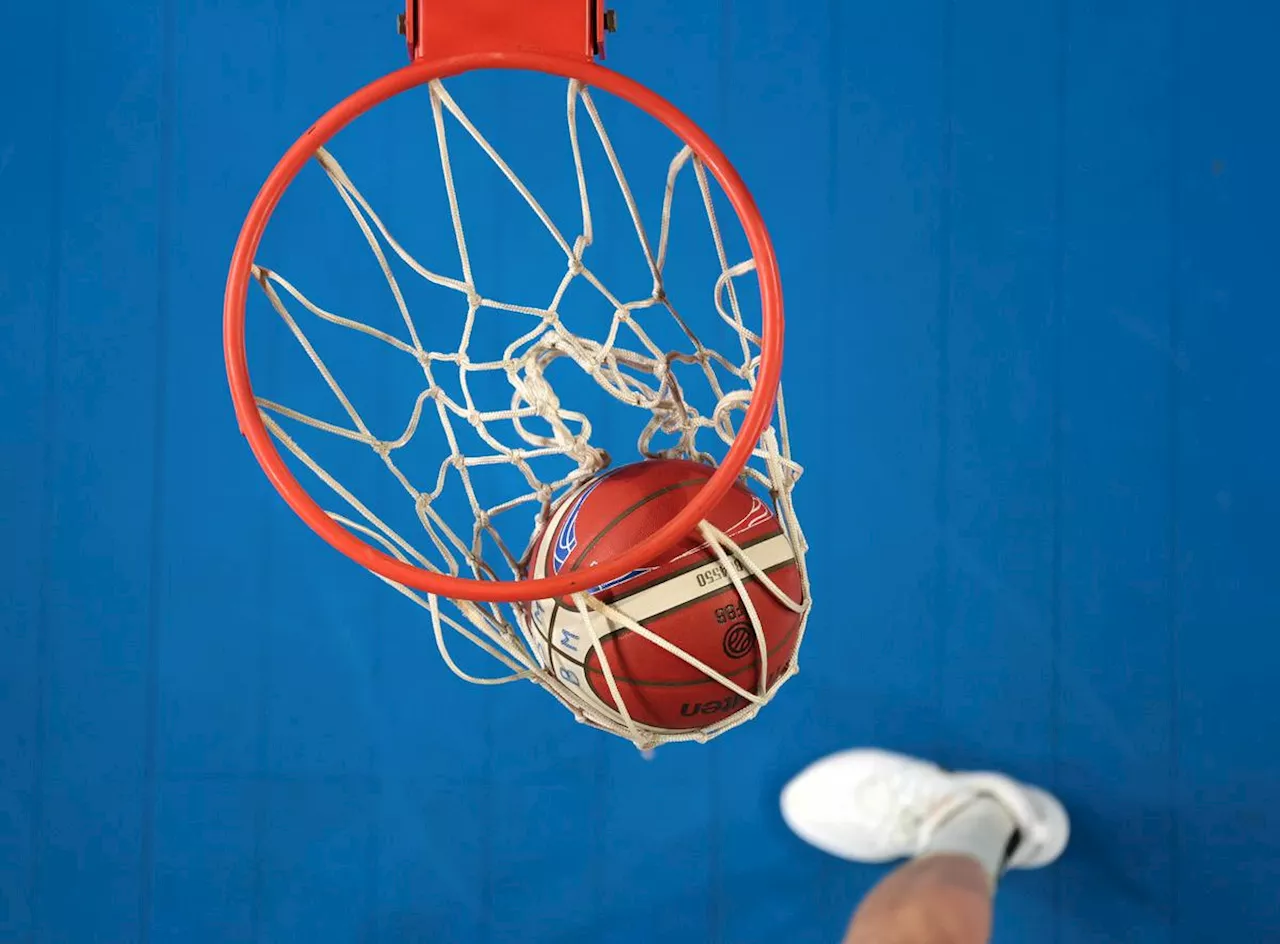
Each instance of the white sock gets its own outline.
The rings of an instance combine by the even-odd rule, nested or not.
[[[1004,806],[990,796],[980,795],[956,811],[935,830],[927,845],[917,857],[946,854],[967,856],[977,861],[989,878],[993,889],[1021,839],[1021,833],[1015,821]]]

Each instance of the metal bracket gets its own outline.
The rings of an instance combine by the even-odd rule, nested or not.
[[[400,32],[404,35],[411,60],[447,58],[465,54],[517,51],[538,53],[588,61],[604,57],[605,33],[616,31],[616,13],[605,9],[606,0],[406,0],[406,11],[399,19]]]

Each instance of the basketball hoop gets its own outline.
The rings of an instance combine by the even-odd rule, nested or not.
[[[528,651],[497,604],[581,595],[642,567],[701,526],[708,514],[745,475],[770,489],[803,571],[803,540],[789,497],[801,470],[790,458],[779,394],[783,337],[783,305],[777,261],[763,219],[743,181],[714,142],[677,108],[648,88],[598,64],[613,15],[595,0],[409,0],[401,25],[413,62],[362,88],[327,112],[283,155],[253,202],[235,247],[225,294],[224,347],[230,387],[240,428],[268,478],[295,513],[332,546],[430,610],[442,653],[456,675],[477,682],[530,678],[552,689],[581,718],[647,745],[674,738],[640,729],[622,708],[619,719],[595,716],[546,680],[538,659]],[[584,110],[608,153],[623,192],[629,194],[590,91],[601,90],[649,114],[684,143],[670,166],[662,236],[657,252],[641,234],[655,286],[652,298],[630,305],[610,296],[615,321],[604,343],[569,334],[557,320],[555,307],[517,305],[483,297],[470,276],[445,139],[445,117],[457,122],[482,147],[560,244],[570,269],[562,286],[581,276],[596,284],[583,257],[593,240],[577,134],[577,114]],[[281,421],[295,421],[370,445],[386,462],[401,442],[372,435],[289,311],[298,304],[319,318],[375,336],[419,360],[429,376],[405,441],[434,401],[444,424],[455,413],[480,428],[494,416],[513,426],[517,446],[493,442],[493,455],[474,460],[453,455],[476,517],[474,542],[437,538],[431,493],[406,484],[445,563],[434,562],[390,530],[288,435]],[[556,358],[571,358],[617,400],[653,412],[640,446],[643,454],[656,431],[679,433],[678,453],[715,463],[715,470],[682,510],[634,546],[589,568],[528,579],[491,527],[491,517],[522,502],[535,503],[544,521],[557,497],[603,465],[584,418],[559,403],[544,370]],[[461,278],[427,271],[397,242],[326,146],[348,124],[389,99],[420,86],[429,90],[462,260]],[[281,199],[303,167],[317,160],[359,224],[384,271],[413,338],[408,343],[319,308],[281,274],[256,262],[260,244]],[[583,233],[573,240],[562,235],[507,163],[495,152],[445,88],[444,80],[480,70],[519,70],[555,76],[569,83],[568,115],[584,209]],[[635,310],[668,307],[661,280],[671,194],[677,177],[691,168],[703,193],[721,261],[714,283],[715,311],[741,341],[742,359],[732,361],[704,347],[677,316],[692,345],[692,353],[624,352],[614,342],[619,325],[633,328]],[[477,370],[464,357],[427,351],[419,342],[391,267],[397,257],[417,274],[466,298],[468,322],[489,308],[535,316],[543,333],[488,369],[504,372],[514,389],[510,410],[483,413],[473,404],[452,404],[431,381],[432,366],[445,360],[462,371]],[[352,420],[350,428],[337,428],[254,392],[245,337],[249,285],[257,282],[308,353]],[[532,487],[528,494],[492,505],[481,505],[466,481],[468,463],[507,462],[518,467]],[[744,389],[726,392],[713,380],[717,403],[708,416],[689,409],[669,372],[675,362],[698,364],[711,377],[717,365],[737,377]],[[443,625],[456,630],[509,667],[514,675],[495,680],[475,678],[458,667],[443,641]],[[733,263],[725,257],[706,175],[718,184],[741,224],[751,258]],[[277,442],[355,510],[355,518],[323,509],[296,477]],[[758,283],[760,327],[755,331],[742,320],[734,280],[752,273]],[[532,460],[554,453],[578,464],[569,476],[545,481],[532,472]],[[486,528],[498,542],[513,577],[504,580],[479,551]],[[723,456],[709,457],[693,443],[699,429],[709,429],[724,442]],[[454,603],[478,634],[441,612],[441,599]],[[531,417],[547,422],[553,432],[538,436],[521,426]],[[757,696],[753,715],[790,672]],[[689,736],[705,739],[721,730],[713,726]],[[652,386],[635,380],[636,373],[652,374]],[[629,204],[637,230],[643,227],[633,202]]]

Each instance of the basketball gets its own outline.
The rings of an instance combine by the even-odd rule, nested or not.
[[[572,599],[532,600],[522,611],[525,632],[543,666],[585,701],[618,712],[592,639],[597,637],[621,697],[633,721],[660,730],[687,731],[715,725],[751,706],[749,701],[689,663],[623,625],[592,612],[589,627]],[[592,590],[593,595],[751,693],[758,692],[761,664],[757,634],[749,612],[729,570],[697,530],[650,563]],[[714,469],[689,460],[647,460],[610,470],[577,487],[554,506],[543,529],[533,539],[525,565],[526,576],[536,578],[587,568],[617,556],[677,514],[708,481]],[[739,481],[705,518],[741,548],[744,556],[794,602],[802,602],[802,580],[792,546],[770,506]],[[792,665],[801,619],[730,548],[725,550],[759,618],[767,646],[767,689]]]

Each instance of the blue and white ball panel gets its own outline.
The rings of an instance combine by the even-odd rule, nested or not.
[[[563,686],[582,700],[609,714],[621,718],[616,711],[596,697],[587,680],[585,661],[592,647],[592,637],[583,633],[583,624],[580,616],[572,627],[566,624],[556,638],[549,630],[562,622],[551,615],[559,609],[554,599],[532,600],[528,605],[528,627],[521,620],[521,627],[542,667],[556,676]],[[573,494],[556,509],[531,552],[531,577],[538,578],[549,576],[546,564],[549,557],[549,542],[565,528],[566,517],[576,514],[586,496],[598,482],[598,478],[582,487],[577,494]],[[593,612],[590,629],[602,639],[611,631],[607,620]],[[557,547],[557,558],[574,548]]]
[[[560,682],[574,690],[582,700],[587,701],[612,714],[616,714],[613,708],[605,704],[598,699],[587,680],[586,668],[582,663],[568,658],[557,652],[553,652],[551,659],[551,670]]]
[[[566,515],[572,509],[576,511],[587,491],[591,489],[593,482],[586,482],[557,507],[533,547],[529,548],[527,560],[533,565],[529,575],[532,580],[548,576],[545,564],[548,539],[559,531]],[[543,668],[549,668],[548,655],[545,632],[533,631],[532,626],[541,626],[552,603],[546,600],[535,600],[527,603],[528,613],[524,606],[516,606],[519,627]]]

